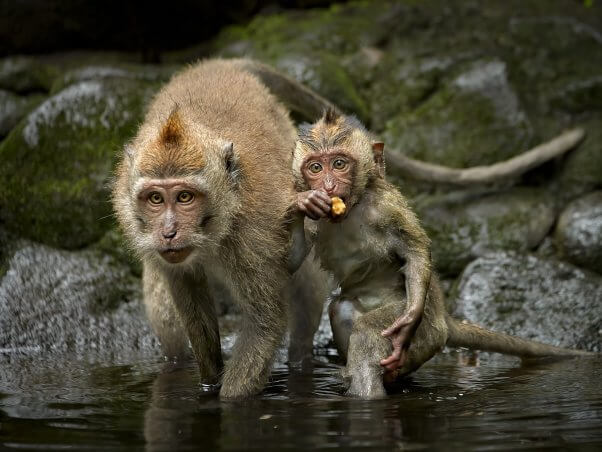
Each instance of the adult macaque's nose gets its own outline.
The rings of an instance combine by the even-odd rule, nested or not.
[[[177,230],[174,229],[174,230],[165,231],[165,229],[162,233],[163,237],[166,239],[171,239],[175,237],[177,233]]]

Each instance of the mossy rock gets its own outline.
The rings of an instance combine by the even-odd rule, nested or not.
[[[506,67],[503,62],[495,60],[474,63],[430,97],[411,113],[398,116],[387,122],[384,138],[388,145],[414,158],[453,167],[467,167],[488,164],[509,158],[528,149],[532,139],[532,133],[528,118],[521,108],[519,100],[506,78]]]
[[[36,105],[40,103],[44,99],[43,95],[20,96],[8,91],[2,90],[0,88],[0,138],[6,136],[28,112]]]
[[[0,89],[11,91],[18,93],[43,92],[48,92],[54,80],[59,74],[58,69],[54,66],[42,63],[33,58],[23,57],[10,57],[0,60]]]
[[[365,46],[369,46],[383,40],[389,33],[385,23],[389,19],[390,11],[386,2],[364,2],[353,2],[347,5],[333,5],[329,8],[256,15],[248,24],[227,27],[213,40],[213,49],[218,53],[241,42],[251,42],[258,53],[274,56],[282,53],[283,48],[295,48],[310,51],[323,51],[336,55],[350,54]]]
[[[353,82],[345,70],[339,63],[337,58],[326,53],[317,53],[309,54],[295,54],[287,55],[277,59],[274,63],[276,67],[333,102],[346,113],[355,115],[365,122],[369,119],[368,109],[366,104],[359,94]]]
[[[385,129],[387,122],[394,117],[408,114],[417,108],[433,94],[437,91],[445,73],[455,62],[453,58],[449,56],[440,57],[418,58],[393,52],[387,52],[377,70],[379,75],[371,86],[367,96],[370,100],[371,110],[371,122],[373,130],[380,132]]]
[[[587,133],[584,141],[575,149],[568,154],[557,178],[559,197],[568,200],[592,190],[592,189],[602,187],[602,116],[599,116],[581,125]]]
[[[102,254],[109,255],[119,262],[128,266],[133,274],[137,276],[142,276],[142,264],[134,255],[122,233],[117,226],[115,226],[107,231],[100,240],[93,245],[92,249],[97,251]]]
[[[432,240],[432,255],[438,271],[445,275],[458,275],[470,261],[490,251],[501,250],[529,251],[539,245],[552,227],[555,217],[555,211],[549,198],[544,192],[535,189],[517,188],[504,193],[492,194],[466,194],[435,197],[424,200],[416,207],[425,228]]]
[[[62,90],[72,84],[90,80],[119,79],[126,79],[140,81],[160,83],[168,81],[173,74],[179,69],[179,66],[171,65],[164,66],[124,64],[117,64],[103,65],[99,64],[89,65],[85,65],[68,71],[56,79],[52,85],[51,92],[56,93]]]
[[[570,203],[560,215],[555,232],[556,244],[563,257],[575,264],[602,274],[602,191],[597,191],[589,194]]]
[[[98,240],[111,224],[112,209],[110,204],[108,183],[116,153],[133,133],[142,116],[143,107],[156,89],[155,85],[123,79],[85,81],[71,85],[48,99],[30,113],[27,117],[0,145],[0,154],[3,164],[0,168],[0,180],[4,180],[5,188],[0,195],[0,219],[8,230],[40,242],[63,248],[78,248]]]
[[[213,51],[218,55],[228,57],[246,56],[255,58],[277,67],[313,89],[339,106],[347,113],[356,115],[366,123],[370,120],[368,106],[358,88],[365,80],[364,75],[349,70],[359,65],[353,59],[360,49],[373,46],[387,36],[387,24],[391,19],[389,9],[372,2],[355,2],[348,5],[336,5],[324,10],[299,11],[258,16],[245,26],[232,26],[223,30],[213,43]]]
[[[501,49],[512,69],[511,77],[522,98],[541,114],[549,114],[558,110],[573,114],[592,109],[600,110],[602,106],[602,41],[598,30],[577,16],[584,12],[579,7],[575,7],[573,13],[563,17],[552,13],[530,16],[516,17],[510,21],[505,39],[501,41]],[[590,10],[591,19],[594,11]],[[598,22],[601,17],[597,12]]]

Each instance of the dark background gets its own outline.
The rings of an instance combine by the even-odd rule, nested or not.
[[[225,1],[185,0],[162,2],[151,2],[116,0],[93,1],[79,0],[0,0],[0,56],[15,54],[30,54],[79,49],[141,51],[144,62],[158,62],[159,52],[183,47],[197,43],[214,35],[222,26],[233,23],[243,23],[253,15],[263,11],[275,11],[281,9],[318,7],[332,4],[333,0],[233,0]]]

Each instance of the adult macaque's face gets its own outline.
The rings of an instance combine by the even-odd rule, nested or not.
[[[145,232],[150,234],[156,250],[166,262],[173,264],[182,263],[191,253],[194,246],[194,236],[198,233],[205,209],[204,194],[183,179],[159,179],[146,182],[138,194],[137,199],[144,226]]]

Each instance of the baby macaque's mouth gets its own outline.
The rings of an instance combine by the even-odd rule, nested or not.
[[[171,249],[166,249],[160,252],[161,256],[168,262],[173,264],[182,262],[189,256],[192,251],[192,247],[185,247],[187,248]]]

